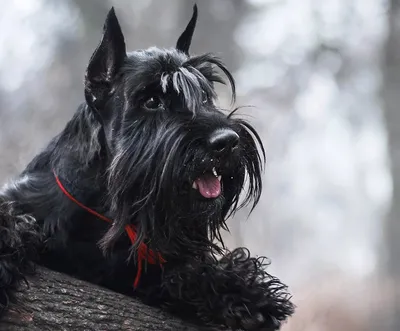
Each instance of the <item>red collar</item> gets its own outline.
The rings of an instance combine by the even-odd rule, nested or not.
[[[146,244],[142,242],[138,248],[138,259],[137,272],[136,277],[134,281],[134,288],[136,289],[139,283],[142,271],[142,264],[143,260],[147,260],[148,263],[152,264],[156,264],[155,254],[153,250],[149,249]],[[109,223],[112,223],[112,220],[90,208],[81,203],[72,196],[66,189],[61,182],[59,178],[53,169],[56,182],[59,187],[64,194],[72,201],[80,207],[98,218]],[[132,225],[126,225],[125,230],[132,244],[135,242],[137,235],[135,227]],[[158,261],[160,264],[166,262],[163,258],[159,252],[158,255]]]

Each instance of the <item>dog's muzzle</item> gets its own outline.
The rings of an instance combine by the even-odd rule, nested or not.
[[[213,132],[208,139],[207,144],[210,155],[217,160],[230,154],[238,146],[239,140],[239,135],[234,130],[227,128],[222,129],[218,129]],[[211,199],[219,197],[221,194],[221,179],[222,177],[218,172],[217,168],[214,165],[210,170],[206,171],[197,178],[196,178],[192,184],[192,188],[199,191],[200,194],[205,198]],[[214,159],[210,160],[214,162]]]

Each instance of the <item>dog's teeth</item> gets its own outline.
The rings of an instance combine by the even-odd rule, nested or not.
[[[220,174],[218,177],[217,177],[220,182],[222,178],[222,177]]]
[[[197,183],[195,182],[193,182],[192,187],[194,189],[198,189]]]
[[[215,166],[212,170],[212,174],[213,173],[215,177],[218,177],[217,170],[216,172]]]

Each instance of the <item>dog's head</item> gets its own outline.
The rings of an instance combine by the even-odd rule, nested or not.
[[[211,54],[195,56],[188,54],[197,18],[197,9],[195,5],[191,20],[178,40],[175,48],[167,49],[153,48],[126,53],[124,38],[113,8],[106,18],[102,40],[90,60],[85,79],[85,93],[87,104],[95,113],[103,128],[105,149],[109,158],[108,181],[108,191],[116,221],[101,243],[105,248],[111,245],[123,231],[127,223],[136,224],[138,232],[138,242],[145,240],[153,247],[166,255],[182,255],[183,248],[187,252],[212,248],[214,239],[220,239],[219,229],[225,226],[226,219],[242,205],[258,202],[261,192],[261,172],[265,157],[262,144],[257,133],[251,125],[236,117],[234,113],[221,110],[216,105],[216,92],[213,85],[228,80],[235,98],[235,86],[233,77],[221,61]],[[247,179],[247,193],[239,200]]]

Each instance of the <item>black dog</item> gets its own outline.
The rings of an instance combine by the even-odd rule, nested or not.
[[[174,49],[151,48],[126,54],[124,38],[113,9],[108,13],[102,39],[89,62],[85,78],[85,101],[60,134],[53,139],[45,150],[35,157],[19,177],[6,186],[0,194],[0,304],[4,311],[17,287],[34,268],[34,262],[129,295],[136,295],[147,303],[161,305],[186,316],[196,316],[206,323],[247,330],[276,330],[294,310],[284,284],[265,272],[265,259],[250,257],[247,250],[242,248],[229,252],[224,248],[220,234],[227,218],[241,206],[251,202],[256,206],[262,190],[261,173],[265,159],[263,147],[257,132],[250,124],[216,107],[214,83],[223,83],[221,72],[227,77],[235,97],[234,80],[222,62],[211,54],[190,57],[188,53],[197,18],[195,6],[193,16]],[[238,200],[247,179],[248,189],[242,203]]]

